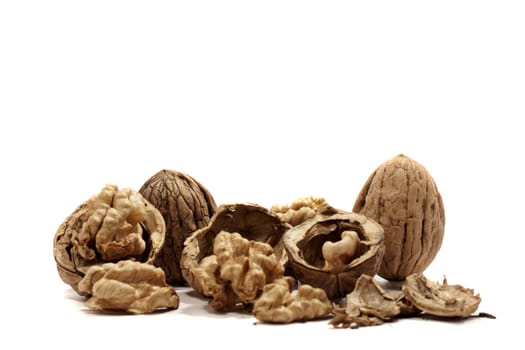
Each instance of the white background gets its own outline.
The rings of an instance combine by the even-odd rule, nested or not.
[[[1,222],[2,226],[0,340],[0,348],[22,348],[33,342],[58,349],[167,348],[214,346],[237,348],[266,348],[274,344],[329,348],[382,347],[427,348],[508,344],[506,348],[524,346],[518,325],[523,314],[522,268],[523,264],[523,119],[525,112],[525,7],[521,1],[187,1],[4,1],[0,2],[0,82]],[[57,276],[52,253],[53,236],[60,223],[82,202],[108,182],[138,189],[146,179],[164,167],[186,172],[205,184],[219,203],[246,201],[268,206],[308,195],[323,197],[334,206],[349,210],[369,174],[384,161],[402,152],[423,164],[433,176],[444,199],[447,221],[443,248],[425,274],[433,280],[447,279],[474,289],[483,297],[479,310],[496,314],[497,320],[475,319],[459,322],[411,319],[358,330],[334,330],[324,321],[282,326],[255,325],[251,315],[233,314],[217,315],[188,289],[179,289],[182,302],[178,311],[142,316],[111,316],[92,313]]]

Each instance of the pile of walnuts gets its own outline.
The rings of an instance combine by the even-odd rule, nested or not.
[[[53,249],[59,277],[85,298],[89,308],[105,311],[115,310],[136,314],[149,313],[161,309],[178,309],[179,303],[176,287],[188,285],[204,297],[216,312],[251,312],[260,322],[283,323],[329,318],[332,326],[341,328],[377,325],[400,316],[430,314],[442,317],[471,317],[482,300],[473,290],[457,285],[431,282],[422,274],[438,253],[443,240],[445,220],[443,202],[433,179],[422,165],[403,155],[398,155],[379,166],[369,177],[358,196],[351,211],[333,208],[323,198],[303,197],[287,205],[277,205],[267,208],[251,203],[234,203],[217,206],[211,193],[199,182],[187,174],[172,170],[162,170],[149,178],[138,191],[109,184],[73,211],[60,226],[55,235]],[[403,281],[401,290],[383,290],[375,275],[391,281]]]

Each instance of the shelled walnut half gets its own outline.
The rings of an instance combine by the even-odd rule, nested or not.
[[[86,302],[87,306],[93,309],[106,311],[111,310],[124,311],[135,314],[149,313],[161,309],[176,309],[179,305],[179,298],[174,288],[166,284],[165,275],[162,269],[149,264],[128,260],[123,260],[116,263],[106,263],[90,267],[78,286],[80,292],[91,296]]]
[[[295,283],[293,277],[284,277],[266,285],[263,290],[262,294],[253,305],[252,313],[258,320],[269,323],[277,323],[281,324],[290,323],[297,321],[305,321],[317,319],[327,316],[332,312],[332,304],[323,289],[317,288],[304,284],[299,286],[296,293],[292,295],[292,288]]]
[[[115,184],[107,184],[101,191],[79,206],[60,226],[55,234],[53,247],[53,251],[59,275],[64,282],[68,284],[80,295],[87,294],[77,288],[79,282],[91,266],[109,262],[116,262],[120,260],[132,259],[141,262],[152,263],[164,242],[165,228],[164,220],[157,209],[147,201],[137,192],[129,188],[119,189]]]
[[[284,243],[289,259],[289,263],[296,277],[300,282],[324,289],[330,299],[341,297],[352,291],[358,278],[363,274],[375,275],[379,269],[384,251],[382,227],[373,220],[360,214],[339,212],[331,215],[318,214],[286,232],[284,238]]]

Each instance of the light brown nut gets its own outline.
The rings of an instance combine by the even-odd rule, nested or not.
[[[296,226],[287,231],[284,236],[284,245],[288,254],[290,267],[298,280],[302,283],[324,289],[327,295],[331,299],[343,297],[353,290],[357,279],[363,274],[375,275],[379,269],[384,251],[383,236],[383,229],[375,221],[357,213],[349,213],[340,212],[330,215],[319,214]],[[349,258],[346,241],[341,242],[342,234],[354,236],[347,231],[356,231],[359,242],[355,242],[353,237],[351,244],[354,255]],[[323,246],[325,251],[323,256]]]
[[[108,184],[98,193],[82,204],[61,224],[54,237],[53,251],[59,274],[63,281],[68,284],[80,294],[77,285],[89,268],[94,265],[126,259],[133,259],[144,262],[152,263],[164,241],[165,229],[164,221],[158,210],[142,197],[139,193],[127,188],[120,190],[113,184]]]
[[[187,174],[177,171],[164,169],[155,174],[143,184],[139,191],[143,196],[159,210],[166,224],[166,233],[165,242],[154,263],[165,271],[168,283],[175,284],[185,282],[180,267],[180,260],[185,239],[196,230],[206,226],[217,208],[215,201],[210,192],[199,182]]]
[[[88,307],[98,310],[113,310],[124,311],[136,314],[149,313],[161,309],[176,309],[179,305],[179,298],[174,288],[166,284],[164,271],[152,265],[129,260],[123,260],[116,263],[107,263],[90,267],[78,286],[80,293],[92,296],[85,302]]]
[[[446,317],[468,317],[476,311],[481,301],[479,294],[474,294],[473,289],[469,289],[459,285],[448,285],[446,278],[442,284],[430,281],[422,273],[419,273],[408,276],[402,288],[407,300],[420,310],[429,314]]]
[[[300,285],[296,293],[292,295],[291,290],[294,282],[292,277],[285,277],[268,284],[264,288],[262,294],[253,305],[252,312],[257,319],[264,322],[273,323],[289,323],[297,321],[304,321],[317,319],[329,315],[332,310],[332,305],[324,290],[307,285]]]
[[[238,303],[251,304],[257,299],[266,284],[284,276],[284,268],[274,254],[271,246],[265,243],[249,240],[236,233],[221,231],[214,237],[213,254],[202,259],[198,266],[194,270],[194,274],[204,295],[212,298],[209,303],[216,311],[228,311],[234,309]]]
[[[202,259],[213,254],[214,240],[219,232],[224,231],[232,233],[238,233],[243,237],[249,240],[266,243],[272,247],[275,255],[282,265],[286,265],[287,260],[287,256],[282,243],[282,238],[289,225],[285,224],[274,214],[264,207],[255,204],[245,203],[236,203],[232,204],[225,204],[218,207],[217,211],[212,217],[208,225],[192,233],[185,241],[181,261],[181,269],[184,277],[188,284],[199,293],[204,294],[203,287],[201,283],[202,279],[200,275],[202,271],[198,269]]]
[[[353,210],[375,220],[385,229],[385,254],[378,274],[388,280],[402,280],[412,273],[423,272],[435,258],[441,246],[444,234],[445,216],[442,198],[433,179],[427,170],[419,163],[404,155],[398,155],[379,166],[370,176],[356,199]]]
[[[372,276],[366,275],[362,275],[357,281],[356,285],[354,290],[346,296],[346,307],[335,309],[335,316],[330,322],[334,327],[351,328],[356,328],[360,326],[366,326],[379,325],[401,313],[400,300],[395,294],[391,294],[382,289]]]
[[[295,200],[289,205],[273,205],[270,210],[282,219],[282,221],[291,225],[291,226],[295,226],[320,213],[334,213],[337,211],[327,203],[324,198],[315,198],[311,196],[306,196]]]

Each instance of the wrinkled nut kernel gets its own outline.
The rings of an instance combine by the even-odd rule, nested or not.
[[[289,323],[297,321],[307,321],[321,318],[330,314],[332,310],[332,305],[324,290],[307,285],[300,285],[296,293],[292,295],[292,288],[294,281],[292,277],[284,277],[266,285],[265,286],[261,295],[254,304],[252,312],[257,319],[264,322],[273,323]]]
[[[173,170],[161,170],[145,182],[138,192],[159,210],[166,224],[166,234],[164,244],[153,264],[165,270],[167,282],[173,284],[185,282],[180,267],[180,260],[185,239],[195,231],[207,225],[217,208],[216,204],[210,192],[199,182],[187,174]]]
[[[337,211],[329,205],[324,198],[315,198],[311,196],[295,199],[290,205],[273,205],[270,210],[278,216],[279,216],[282,221],[291,225],[292,226],[296,226],[310,218],[320,213],[334,213]]]
[[[188,284],[199,293],[204,294],[202,283],[203,278],[199,275],[202,273],[201,261],[207,257],[214,254],[213,250],[215,237],[222,231],[239,234],[243,237],[251,241],[255,241],[268,244],[273,248],[273,252],[281,265],[285,266],[287,262],[287,256],[283,246],[282,239],[285,231],[290,227],[281,221],[278,217],[267,209],[259,205],[247,203],[236,203],[234,204],[225,204],[218,207],[217,211],[212,217],[207,226],[197,230],[188,237],[185,241],[181,261],[181,269],[184,277]],[[213,265],[212,260],[205,263]]]
[[[383,229],[375,221],[357,213],[349,213],[340,212],[330,215],[319,214],[298,225],[293,227],[285,233],[283,240],[289,259],[289,263],[295,276],[301,283],[324,289],[327,295],[331,299],[342,297],[352,291],[358,278],[363,274],[375,275],[379,269],[384,251],[383,236]]]
[[[430,281],[421,272],[407,277],[405,283],[402,288],[407,300],[411,302],[417,308],[426,313],[438,316],[447,317],[468,317],[476,311],[481,301],[479,294],[474,294],[474,290],[466,288],[460,285],[449,285],[445,277],[442,284]]]
[[[158,210],[138,193],[129,188],[119,189],[115,184],[107,184],[101,191],[79,206],[61,225],[55,234],[53,251],[59,274],[62,280],[83,296],[76,286],[90,267],[94,265],[128,259],[151,263],[158,252],[164,241],[165,229],[164,221]]]
[[[356,231],[345,231],[341,233],[341,240],[336,242],[326,241],[322,247],[322,255],[325,261],[324,269],[331,272],[341,272],[352,260],[358,253],[360,242],[359,236]]]
[[[284,276],[284,268],[273,253],[272,247],[268,244],[249,240],[236,233],[220,231],[214,239],[213,254],[202,259],[198,266],[194,270],[194,274],[204,295],[212,298],[209,303],[216,311],[227,311],[235,308],[238,303],[249,304],[254,302],[259,296],[266,284]]]
[[[388,280],[402,280],[412,273],[423,272],[430,264],[437,254],[441,246],[444,234],[445,216],[442,198],[433,179],[427,170],[419,163],[403,155],[398,155],[379,166],[369,177],[358,196],[353,207],[353,212],[360,213],[377,221],[383,228],[385,232],[385,252],[378,275]]]
[[[91,296],[86,302],[87,307],[98,310],[113,310],[124,311],[135,314],[150,313],[159,309],[176,309],[179,305],[179,298],[175,290],[166,283],[163,270],[152,265],[129,260],[123,260],[116,263],[107,263],[90,267],[83,279],[78,283],[79,292]]]

